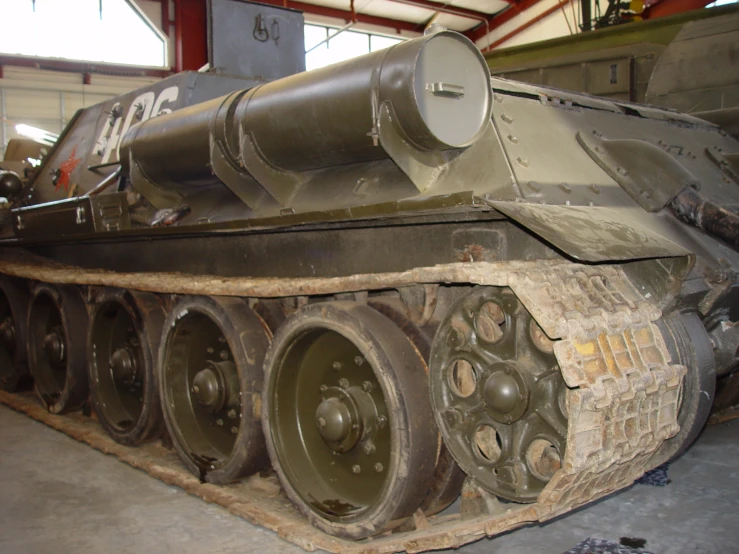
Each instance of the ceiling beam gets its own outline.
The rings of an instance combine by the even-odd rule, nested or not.
[[[470,30],[463,33],[474,42],[481,39],[494,29],[502,25],[540,2],[542,0],[519,0],[506,9],[488,18],[485,24],[481,24]]]
[[[0,67],[5,66],[27,67],[37,69],[70,72],[83,74],[88,73],[132,77],[153,77],[162,78],[173,74],[167,67],[160,69],[122,65],[95,62],[20,56],[0,55]]]
[[[499,46],[543,19],[562,8],[571,2],[573,0],[560,0],[558,3],[550,7],[540,14],[530,19],[512,31],[500,38],[496,40],[481,50],[484,52],[489,51]]]
[[[390,28],[396,31],[423,32],[424,24],[420,24],[360,13],[352,14],[351,11],[305,3],[291,0],[258,0],[259,3],[281,7],[285,7],[301,11],[310,14],[334,18],[343,20],[348,23],[355,19],[359,23],[380,26]]]
[[[484,21],[493,15],[488,13],[452,5],[447,2],[443,3],[427,0],[388,0],[388,1],[420,8],[442,13],[464,17],[480,21]],[[517,0],[503,0],[512,4]]]

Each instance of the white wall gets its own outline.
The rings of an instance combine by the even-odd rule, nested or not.
[[[4,78],[0,79],[0,159],[4,156],[5,146],[10,139],[16,137],[15,125],[22,123],[38,127],[58,135],[77,110],[156,81],[156,78],[120,77],[91,74],[91,85],[84,85],[80,74],[29,68],[4,66]]]

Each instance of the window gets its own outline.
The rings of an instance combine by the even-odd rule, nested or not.
[[[305,24],[306,70],[315,69],[350,59],[367,53],[387,48],[404,40],[396,38],[356,31],[347,30],[337,34],[338,29],[324,26]],[[328,42],[326,39],[333,36]]]
[[[162,33],[128,0],[0,0],[0,19],[3,23],[3,29],[0,33],[0,53],[19,55],[132,65],[162,67],[167,66],[166,40]]]

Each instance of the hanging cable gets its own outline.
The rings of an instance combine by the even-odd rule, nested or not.
[[[573,0],[570,0],[570,4],[573,20],[572,24],[573,24],[574,29],[577,30],[578,28],[578,18],[575,11],[574,2]],[[588,1],[590,0],[585,0]]]
[[[562,3],[558,5],[560,9],[567,24],[569,31],[571,35],[574,34],[568,18],[566,12],[564,8],[564,4]]]

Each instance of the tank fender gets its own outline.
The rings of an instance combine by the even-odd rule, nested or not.
[[[608,139],[598,135],[578,132],[576,136],[578,143],[599,166],[625,190],[643,209],[649,212],[657,212],[664,208],[683,190],[689,187],[700,188],[700,183],[686,168],[661,148],[646,141],[633,139]]]
[[[592,262],[615,261],[665,257],[686,256],[691,254],[688,250],[659,234],[645,227],[638,222],[633,209],[584,206],[551,205],[533,204],[519,202],[489,201],[492,206],[570,256],[578,260]]]

